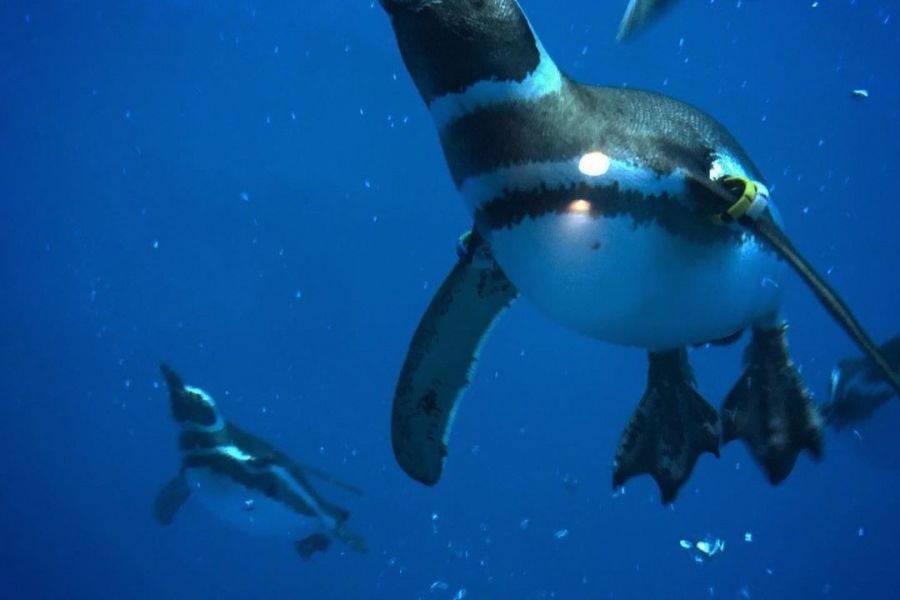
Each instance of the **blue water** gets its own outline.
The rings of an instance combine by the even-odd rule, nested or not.
[[[455,259],[454,240],[470,223],[449,179],[429,117],[404,70],[386,18],[373,0],[331,1],[151,0],[4,1],[0,6],[0,577],[2,598],[243,598],[386,599],[517,598],[893,598],[900,587],[900,472],[896,436],[900,414],[891,407],[858,436],[828,434],[826,459],[818,465],[804,455],[785,484],[771,488],[740,444],[727,445],[719,461],[706,454],[673,508],[662,507],[652,481],[640,477],[614,498],[610,486],[611,459],[619,436],[644,388],[644,353],[598,343],[558,327],[522,301],[496,327],[456,422],[444,479],[433,489],[411,482],[394,463],[388,438],[393,386],[417,320]],[[527,0],[522,2],[559,66],[580,80],[660,90],[714,113],[739,138],[769,179],[793,240],[844,295],[879,341],[900,330],[897,176],[900,165],[900,4],[893,0],[687,2],[636,42],[617,46],[613,37],[625,2]],[[151,519],[151,499],[177,469],[176,434],[156,365],[162,359],[215,396],[226,416],[295,456],[366,488],[365,498],[332,496],[353,510],[351,524],[368,538],[369,555],[352,554],[338,547],[303,564],[288,543],[244,536],[189,502],[168,529]],[[787,289],[792,349],[805,378],[821,400],[832,363],[855,349],[798,281]],[[717,406],[740,372],[740,347],[693,352],[702,393]],[[707,564],[696,564],[678,542],[709,535],[725,540],[726,551]],[[849,98],[854,87],[871,91],[866,102]]]

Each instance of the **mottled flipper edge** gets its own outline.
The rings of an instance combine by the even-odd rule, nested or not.
[[[481,346],[493,323],[517,296],[517,291],[497,264],[486,244],[474,233],[467,242],[468,254],[461,257],[431,301],[415,332],[396,387],[392,415],[392,444],[396,459],[405,472],[414,479],[427,485],[434,485],[440,477],[446,452],[446,444],[458,404],[472,376]]]

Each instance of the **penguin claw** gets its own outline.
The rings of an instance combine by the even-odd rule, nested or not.
[[[684,349],[659,353],[650,353],[648,387],[628,426],[623,433],[616,454],[613,478],[613,488],[619,487],[634,476],[648,474],[657,482],[664,505],[673,502],[680,488],[688,479],[700,455],[706,451],[719,457],[720,426],[718,413],[697,393]]]
[[[788,352],[786,337],[786,324],[768,330],[756,329],[745,356],[746,370],[729,394],[721,411],[723,444],[739,438],[745,442],[754,458],[766,474],[771,484],[778,484],[790,474],[801,451],[808,450],[814,458],[821,459],[823,452],[823,440],[821,418]]]

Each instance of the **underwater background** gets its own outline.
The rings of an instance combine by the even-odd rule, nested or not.
[[[719,460],[705,454],[673,507],[662,507],[653,481],[643,476],[615,494],[609,485],[615,445],[645,387],[645,353],[609,345],[566,331],[522,301],[494,329],[456,421],[444,477],[434,489],[416,484],[401,471],[391,454],[389,417],[394,385],[418,318],[455,260],[455,240],[470,222],[450,179],[429,117],[401,63],[387,18],[374,0],[54,0],[3,0],[0,17],[0,598],[393,598],[896,598],[900,587],[900,410],[892,403],[856,432],[828,433],[824,462],[803,456],[787,482],[772,488],[739,442],[725,446]],[[704,108],[727,126],[763,170],[796,244],[842,294],[879,342],[900,330],[898,173],[900,169],[900,4],[894,0],[721,0],[685,3],[630,44],[614,42],[625,0],[521,1],[559,67],[581,81],[659,90]],[[157,366],[162,359],[215,397],[225,416],[296,457],[365,488],[365,498],[327,494],[352,510],[351,526],[365,535],[371,551],[359,556],[338,545],[304,564],[285,541],[245,536],[189,501],[169,528],[157,525],[149,510],[155,493],[177,470],[176,433]],[[825,400],[831,366],[856,350],[796,277],[786,292],[793,354],[818,401]],[[717,406],[740,374],[741,346],[692,351],[701,393]],[[679,544],[708,537],[725,541],[725,552],[702,564]],[[868,100],[850,97],[857,87],[869,90]]]

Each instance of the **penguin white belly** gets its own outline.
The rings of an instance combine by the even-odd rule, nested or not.
[[[260,535],[299,539],[322,528],[317,519],[298,514],[283,503],[275,500],[257,490],[243,486],[230,478],[217,474],[207,468],[192,468],[185,471],[192,495],[196,495],[202,504],[220,519],[246,533]]]
[[[581,332],[612,343],[662,350],[724,338],[752,324],[769,323],[777,317],[784,266],[771,251],[764,248],[751,236],[716,243],[703,243],[670,233],[655,223],[636,224],[630,216],[598,217],[571,212],[524,219],[514,226],[491,231],[489,240],[495,258],[521,293],[554,320]]]

